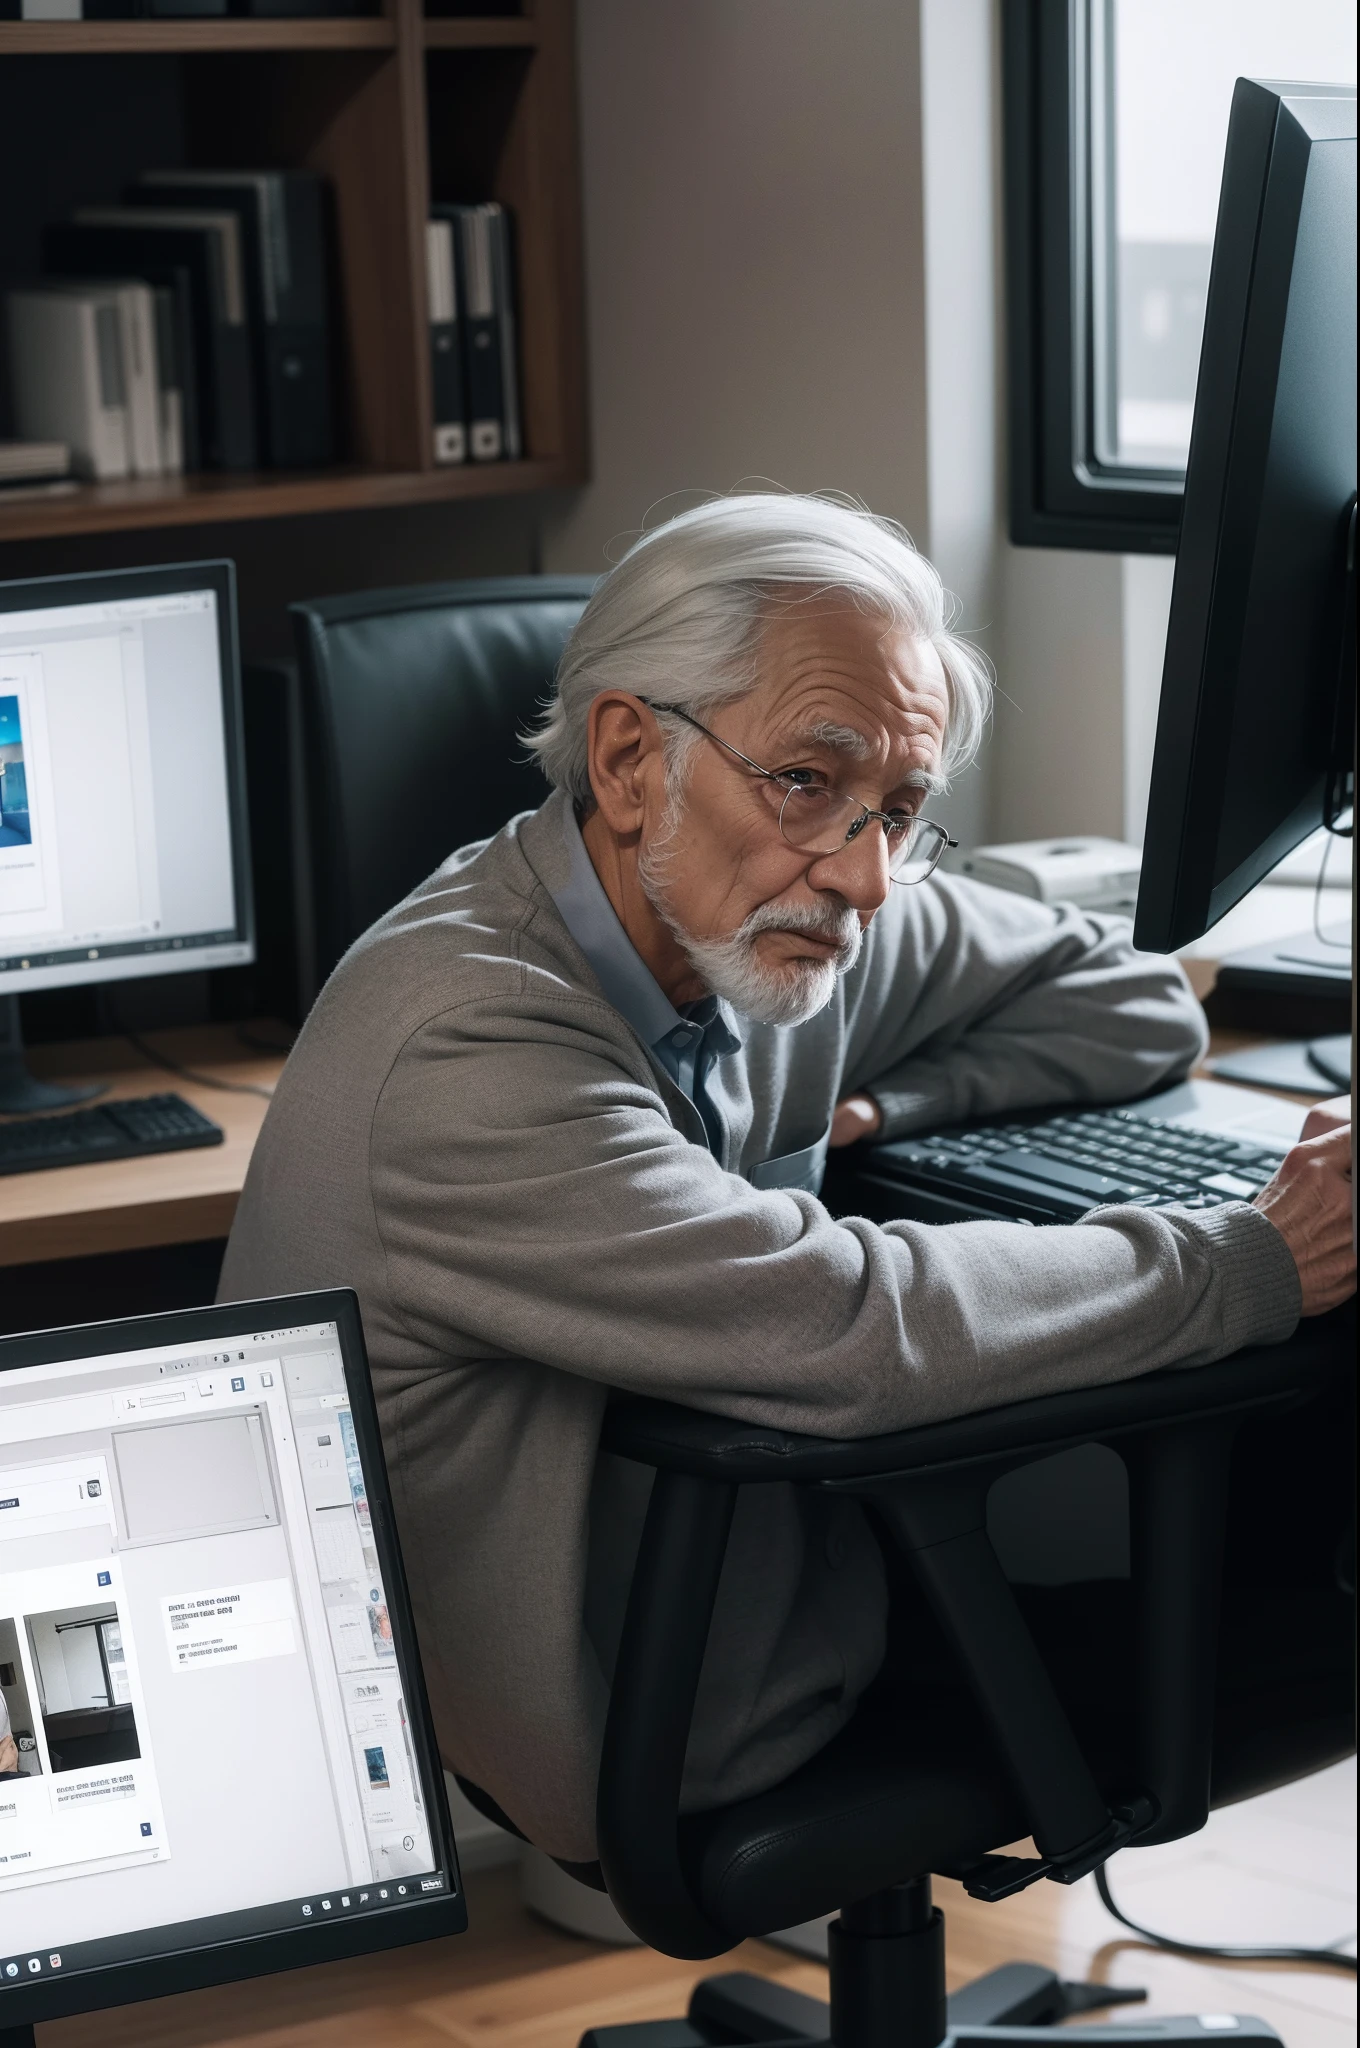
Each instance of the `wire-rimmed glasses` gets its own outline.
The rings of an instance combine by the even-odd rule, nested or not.
[[[887,843],[889,875],[893,882],[906,887],[922,882],[934,872],[946,850],[957,844],[941,825],[903,811],[879,812],[853,797],[813,781],[809,770],[772,771],[760,765],[680,708],[666,703],[650,703],[651,710],[677,717],[710,739],[779,792],[778,824],[785,841],[804,852],[831,856],[855,841],[873,821],[881,822]]]

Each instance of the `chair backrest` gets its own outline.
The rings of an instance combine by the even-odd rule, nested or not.
[[[458,847],[493,834],[516,812],[539,805],[548,791],[543,777],[517,736],[542,706],[564,646],[594,587],[591,578],[516,577],[429,585],[299,603],[291,607],[298,656],[301,739],[305,771],[315,986],[351,942]]]

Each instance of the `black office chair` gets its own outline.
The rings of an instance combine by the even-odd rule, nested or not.
[[[1353,1751],[1352,1596],[1334,1578],[1335,1549],[1352,1513],[1336,1458],[1316,1460],[1317,1446],[1345,1443],[1355,1316],[1348,1310],[1306,1327],[1292,1344],[1242,1353],[1218,1364],[1025,1402],[881,1438],[835,1443],[761,1429],[663,1403],[619,1398],[607,1412],[605,1448],[656,1469],[609,1705],[598,1794],[599,1867],[570,1867],[608,1893],[632,1931],[667,1955],[716,1957],[743,1940],[840,1910],[829,1931],[830,2007],[745,1973],[708,1978],[696,1988],[686,2020],[591,2030],[582,2048],[698,2048],[722,2042],[833,2042],[836,2048],[935,2048],[940,2041],[1020,2040],[1060,2019],[1142,1995],[1102,1985],[1068,1985],[1033,1964],[1010,1964],[945,2000],[943,1917],[931,1906],[930,1873],[957,1876],[976,1898],[998,1900],[1043,1877],[1070,1884],[1122,1847],[1167,1842],[1197,1830],[1214,1807],[1320,1769]],[[775,1481],[825,1488],[861,1498],[902,1570],[894,1626],[907,1671],[870,1689],[844,1733],[781,1786],[716,1812],[680,1815],[679,1798],[688,1734],[737,1488]],[[1130,1480],[1131,1580],[1052,1593],[1011,1587],[986,1533],[987,1491],[1008,1471],[1090,1442],[1111,1447]],[[1205,2038],[1200,2020],[1065,2029],[1065,2038],[1121,2044]],[[1243,1585],[1223,1562],[1241,1537],[1250,1556]],[[1032,1835],[1037,1858],[994,1853]],[[1238,2036],[1275,2039],[1264,2024],[1240,2021]],[[505,1822],[496,1804],[465,1783],[474,1804]]]
[[[297,662],[254,664],[245,674],[247,765],[262,972],[256,1004],[299,1020],[347,946],[458,847],[495,833],[514,813],[540,805],[548,786],[517,736],[541,709],[563,648],[594,586],[591,578],[514,577],[436,584],[303,602],[291,606]]]

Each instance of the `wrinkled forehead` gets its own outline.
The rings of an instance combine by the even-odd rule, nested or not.
[[[943,750],[949,711],[949,693],[941,657],[931,642],[882,614],[831,593],[773,603],[761,627],[755,655],[756,686],[747,702],[753,735],[757,727],[763,743],[784,749],[804,747],[890,772],[937,771]]]

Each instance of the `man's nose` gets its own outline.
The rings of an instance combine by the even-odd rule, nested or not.
[[[883,829],[875,819],[852,840],[832,853],[818,856],[808,870],[807,879],[811,888],[830,890],[840,894],[866,923],[886,900],[891,886],[887,842]]]

